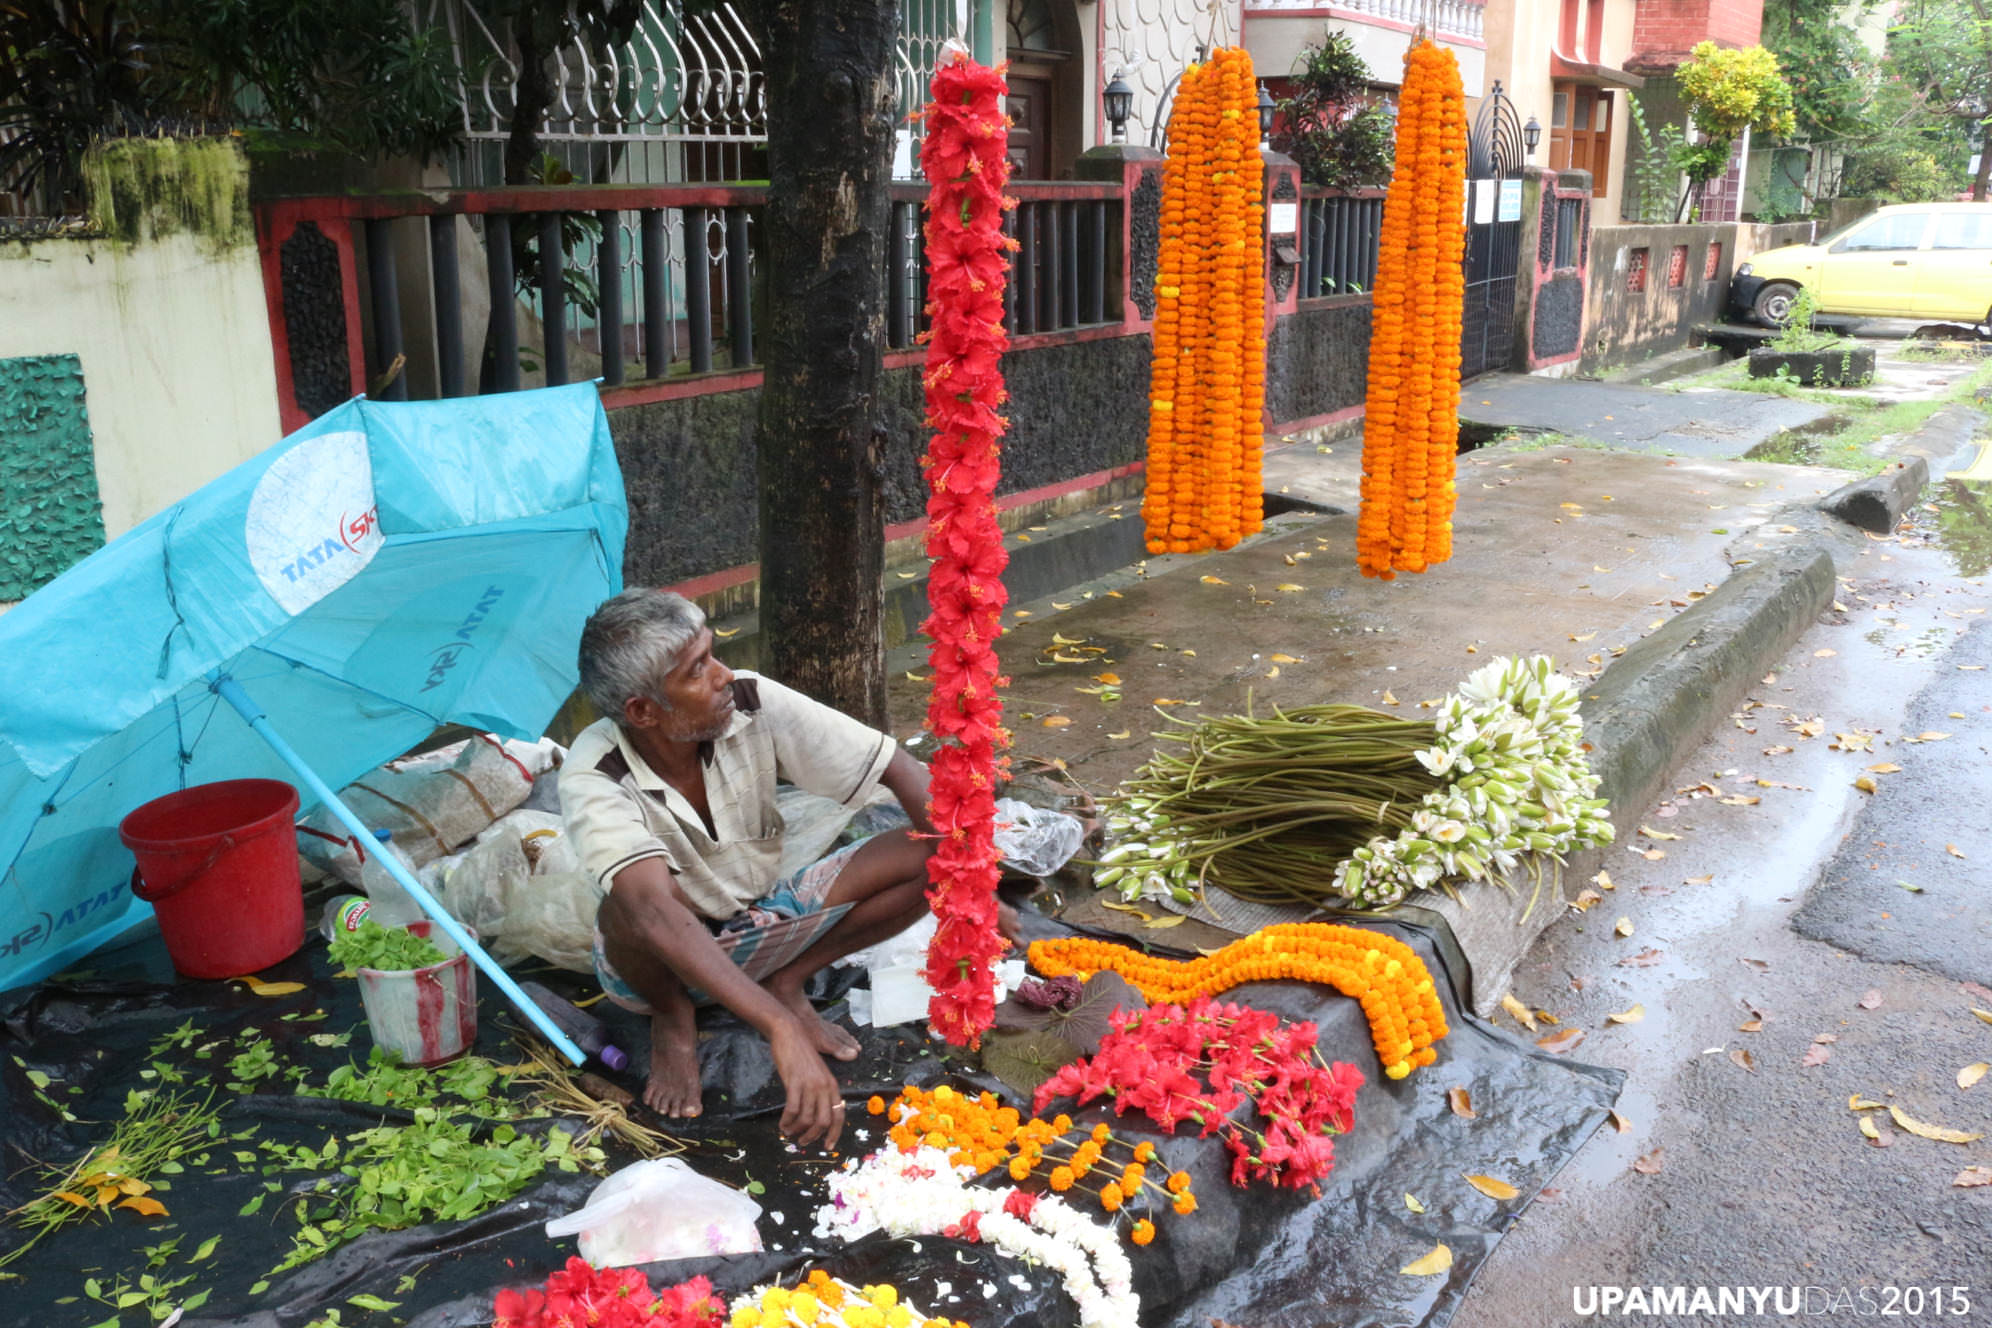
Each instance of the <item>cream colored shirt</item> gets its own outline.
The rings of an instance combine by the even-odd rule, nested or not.
[[[726,920],[769,892],[776,881],[785,827],[775,802],[778,778],[850,807],[859,806],[873,790],[897,749],[891,737],[770,679],[742,671],[734,681],[736,710],[726,732],[701,752],[713,833],[709,833],[690,801],[650,769],[613,720],[601,719],[578,736],[561,768],[558,789],[567,830],[600,895],[606,897],[618,870],[645,858],[662,857],[695,910],[707,919]]]

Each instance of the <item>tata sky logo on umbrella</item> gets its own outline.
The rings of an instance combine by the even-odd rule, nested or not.
[[[249,560],[260,582],[287,612],[297,614],[360,573],[383,544],[375,502],[372,469],[364,434],[340,431],[304,440],[273,462],[258,483],[250,502],[245,528]]]
[[[474,606],[467,614],[449,641],[431,651],[428,674],[420,691],[427,692],[442,684],[464,655],[475,647],[474,637],[504,594],[504,587],[493,584],[484,590]]]

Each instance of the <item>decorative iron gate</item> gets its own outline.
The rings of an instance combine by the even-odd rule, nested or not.
[[[1496,81],[1481,107],[1470,136],[1469,145],[1461,378],[1465,379],[1505,367],[1511,359],[1522,221],[1521,192],[1524,152],[1521,127],[1513,104]]]

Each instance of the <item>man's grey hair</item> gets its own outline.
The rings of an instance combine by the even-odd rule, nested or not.
[[[581,688],[600,714],[621,721],[626,701],[643,696],[669,707],[655,680],[677,664],[679,655],[695,641],[706,624],[706,616],[696,603],[676,593],[650,588],[632,588],[600,604],[584,626],[579,647],[578,668]]]

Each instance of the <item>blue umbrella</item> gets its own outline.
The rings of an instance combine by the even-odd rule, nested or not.
[[[535,738],[575,687],[574,644],[589,612],[618,588],[628,518],[619,467],[595,388],[587,385],[415,405],[351,401],[125,534],[0,616],[0,991],[33,982],[72,963],[151,915],[127,887],[132,863],[115,830],[124,814],[165,793],[211,781],[296,775],[307,807],[320,799],[358,836],[367,830],[331,793],[449,723]],[[530,1017],[539,1012],[411,878],[402,883]],[[582,1056],[563,1035],[554,1038],[578,1064]]]

